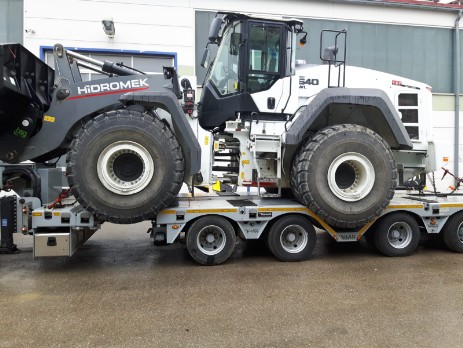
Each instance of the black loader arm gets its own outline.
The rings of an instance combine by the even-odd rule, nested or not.
[[[1,123],[0,132],[0,160],[9,163],[17,163],[21,153],[31,137],[40,125],[44,112],[49,108],[51,101],[51,93],[54,80],[54,71],[37,57],[19,44],[5,44],[0,46],[0,119]]]

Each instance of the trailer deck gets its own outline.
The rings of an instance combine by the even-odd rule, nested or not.
[[[455,236],[448,247],[459,252],[463,245],[463,213],[463,197],[459,195],[442,196],[410,194],[409,192],[398,191],[390,204],[377,219],[369,222],[359,229],[343,229],[331,227],[306,207],[291,199],[260,196],[250,193],[221,195],[202,193],[193,197],[189,194],[180,195],[173,206],[161,211],[152,222],[151,235],[156,245],[168,245],[179,239],[181,233],[191,234],[197,236],[186,247],[196,249],[195,253],[204,254],[209,261],[196,260],[204,264],[225,262],[219,257],[219,262],[214,257],[225,250],[227,254],[233,251],[236,235],[243,239],[253,239],[266,238],[271,250],[272,238],[281,241],[276,256],[285,261],[301,260],[307,258],[307,248],[313,249],[316,240],[313,231],[313,226],[326,230],[337,242],[351,242],[358,241],[364,236],[375,244],[382,253],[391,256],[402,256],[412,253],[418,244],[419,233],[444,233]],[[13,196],[1,198],[2,238],[2,251],[8,251],[6,242],[12,243],[12,233],[19,232],[33,235],[34,257],[55,256],[70,256],[100,228],[100,222],[69,197],[55,207],[40,206],[39,199]],[[456,225],[456,231],[447,232],[449,225]],[[275,225],[280,225],[281,231],[275,231]],[[384,238],[384,246],[376,240]]]

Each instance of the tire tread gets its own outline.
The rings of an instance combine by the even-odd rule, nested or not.
[[[115,223],[124,224],[128,224],[142,221],[151,218],[155,214],[172,203],[179,191],[183,183],[184,171],[184,160],[182,150],[173,132],[161,121],[157,118],[131,110],[124,109],[122,110],[110,111],[99,115],[84,124],[73,138],[66,160],[67,179],[72,193],[78,202],[98,219]],[[119,215],[114,214],[110,211],[102,210],[95,201],[87,197],[85,190],[81,188],[77,177],[75,168],[78,166],[84,155],[79,152],[82,146],[102,125],[106,125],[112,122],[115,124],[125,119],[134,120],[147,124],[145,128],[155,130],[156,128],[166,135],[167,140],[165,144],[172,155],[175,171],[170,184],[162,199],[149,207],[129,214]]]

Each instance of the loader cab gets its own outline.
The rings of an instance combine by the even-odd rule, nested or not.
[[[198,112],[199,122],[204,129],[222,128],[226,121],[236,119],[239,113],[241,118],[277,119],[284,118],[284,109],[290,96],[290,82],[295,70],[295,47],[296,35],[302,31],[302,22],[294,19],[271,18],[267,19],[258,18],[248,15],[232,13],[222,13],[223,18],[215,18],[211,26],[209,44],[214,43],[219,45],[217,55],[210,65],[204,84]]]

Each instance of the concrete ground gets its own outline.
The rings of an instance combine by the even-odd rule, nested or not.
[[[363,243],[336,244],[328,235],[320,233],[313,259],[298,263],[281,263],[256,244],[239,243],[233,257],[223,265],[213,267],[199,266],[191,260],[183,244],[155,248],[145,232],[148,226],[144,223],[131,226],[104,225],[71,259],[32,259],[32,237],[16,235],[16,242],[23,252],[17,255],[0,255],[0,347],[301,347],[454,347],[463,345],[463,255],[447,251],[436,238],[426,238],[413,256],[404,258],[389,258],[378,255]]]

